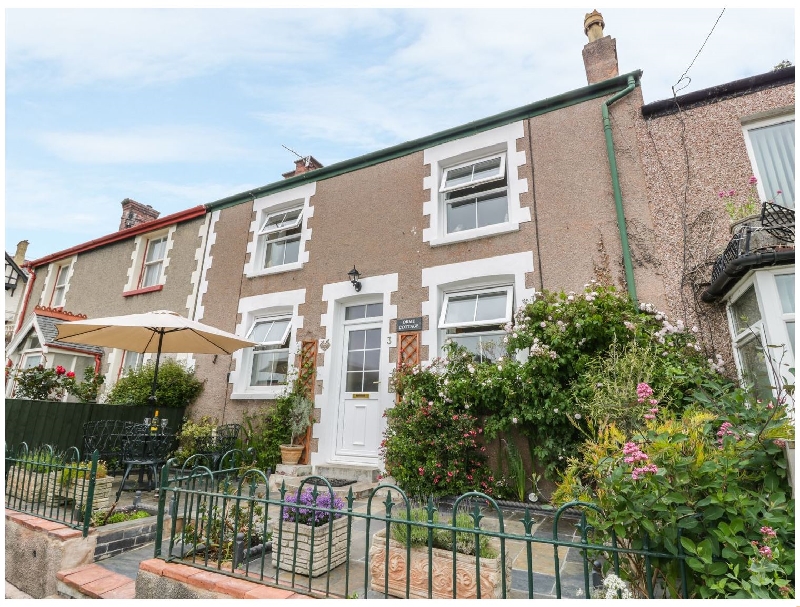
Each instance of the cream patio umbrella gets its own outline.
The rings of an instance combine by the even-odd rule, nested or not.
[[[161,310],[151,312],[60,323],[57,327],[57,341],[124,349],[135,352],[156,354],[152,391],[149,401],[154,406],[159,363],[161,353],[230,354],[236,350],[258,344],[211,326],[190,320],[172,311]]]

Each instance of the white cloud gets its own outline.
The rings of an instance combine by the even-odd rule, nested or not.
[[[107,132],[48,132],[39,134],[37,139],[49,152],[69,162],[92,164],[127,164],[185,162],[206,162],[218,159],[229,159],[246,155],[246,150],[229,141],[230,137],[215,130],[203,127],[145,127],[129,131]]]

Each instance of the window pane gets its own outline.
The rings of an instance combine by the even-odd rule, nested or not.
[[[366,310],[366,305],[356,305],[347,307],[345,311],[345,320],[352,320],[365,318]]]
[[[346,380],[346,392],[362,392],[363,382],[363,372],[348,372]]]
[[[453,324],[473,321],[475,317],[475,308],[477,295],[467,295],[469,296],[451,297],[448,299],[447,310],[445,316],[445,324]]]
[[[158,284],[162,262],[158,262],[153,264],[145,266],[145,272],[142,283],[142,287],[146,287],[153,286]]]
[[[504,350],[502,343],[503,334],[499,334],[495,335],[483,335],[480,337],[481,341],[481,348],[480,353],[483,360],[495,361],[503,354]]]
[[[265,339],[263,341],[278,343],[283,342],[283,337],[289,324],[289,319],[282,319],[273,321]]]
[[[69,271],[69,266],[62,266],[59,270],[57,277],[56,286],[65,286],[67,282],[67,278]]]
[[[794,207],[794,187],[795,147],[794,120],[750,130],[749,134],[759,175],[766,197],[784,206]],[[777,195],[778,190],[783,193]]]
[[[749,384],[753,384],[753,388],[757,397],[765,401],[772,399],[772,393],[770,380],[764,351],[761,342],[760,336],[758,334],[755,338],[751,339],[744,344],[738,347],[743,379]]]
[[[38,366],[42,361],[42,356],[37,354],[38,355],[31,355],[26,358],[25,362],[23,367],[26,369]]]
[[[165,238],[149,242],[146,257],[146,262],[151,262],[163,259],[166,242]]]
[[[445,187],[450,187],[468,183],[472,180],[472,175],[473,165],[468,166],[456,169],[451,169],[446,171],[446,176]]]
[[[267,245],[265,255],[265,267],[268,268],[276,266],[283,265],[284,261],[285,242],[269,242]]]
[[[370,318],[377,317],[381,317],[383,314],[383,306],[382,302],[380,303],[367,304],[366,309],[366,317]]]
[[[285,383],[288,369],[288,351],[267,351],[254,353],[251,377],[251,386],[267,386]]]
[[[356,350],[348,353],[347,371],[350,372],[359,371],[363,371],[364,365],[364,350]]]
[[[452,233],[476,228],[475,203],[474,199],[463,202],[450,204],[447,205],[447,232]]]
[[[501,158],[500,157],[479,162],[474,165],[474,172],[473,181],[476,181],[486,179],[500,175]]]
[[[786,325],[790,343],[792,355],[794,355],[795,349],[795,337],[794,333],[795,329],[795,325],[794,320],[790,322],[786,322]]]
[[[65,370],[69,371],[73,370],[73,366],[75,362],[76,356],[57,353],[52,356],[52,368],[57,368],[55,367],[61,366],[65,368]]]
[[[731,313],[733,320],[736,333],[737,335],[753,324],[761,319],[755,288],[752,286],[747,289],[745,293],[734,302],[731,306]]]
[[[485,320],[506,319],[507,301],[508,295],[507,291],[499,293],[479,294],[478,298],[476,316],[475,320]]]
[[[349,342],[348,351],[359,350],[363,350],[365,342],[365,330],[355,330],[349,332]]]
[[[32,330],[29,334],[27,342],[27,347],[24,349],[33,349],[40,348],[41,346],[40,342],[36,333]]]
[[[284,263],[294,263],[298,261],[299,257],[300,240],[301,239],[298,238],[294,239],[285,241],[285,254]]]
[[[366,350],[364,360],[364,369],[370,371],[375,371],[379,370],[380,358],[380,351],[378,348],[373,350]]]
[[[377,392],[379,387],[379,371],[368,371],[364,373],[363,388],[363,392]]]
[[[52,302],[53,307],[60,307],[63,303],[65,292],[65,287],[58,287],[54,290],[53,299],[53,304]]]
[[[365,347],[368,349],[373,349],[380,348],[380,336],[381,330],[378,328],[366,330],[366,338]]]
[[[794,302],[795,298],[794,280],[795,276],[793,272],[792,274],[778,275],[775,278],[780,298],[782,310],[784,314],[795,313],[795,306]]]
[[[478,199],[477,218],[477,226],[480,227],[508,222],[508,205],[506,195],[498,197],[484,198]]]

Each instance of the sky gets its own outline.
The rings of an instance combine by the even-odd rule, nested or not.
[[[118,230],[124,197],[153,206],[162,216],[281,180],[297,158],[283,146],[328,165],[585,86],[583,18],[592,7],[552,9],[277,9],[5,9],[5,249],[13,255],[18,241],[29,240],[27,259],[35,259]],[[672,89],[690,65],[687,78],[677,85],[679,95],[767,71],[783,60],[795,61],[795,11],[786,9],[715,9],[606,9],[598,5],[606,24],[605,33],[616,39],[620,73],[643,69],[642,87],[645,103],[672,97]]]

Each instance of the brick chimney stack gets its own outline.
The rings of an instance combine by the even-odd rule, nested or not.
[[[287,179],[306,172],[323,167],[324,166],[311,155],[301,158],[295,161],[295,170],[281,174],[286,179]]]
[[[17,244],[16,252],[14,256],[14,261],[17,265],[17,266],[21,267],[25,260],[25,257],[29,243],[26,239]]]
[[[139,224],[145,223],[157,219],[161,214],[149,205],[144,205],[127,197],[121,202],[122,208],[122,215],[119,230],[127,229]]]
[[[591,85],[619,75],[618,64],[615,39],[604,35],[603,30],[605,26],[602,15],[596,10],[585,15],[584,31],[590,41],[583,49],[583,56],[587,78],[587,83]]]

